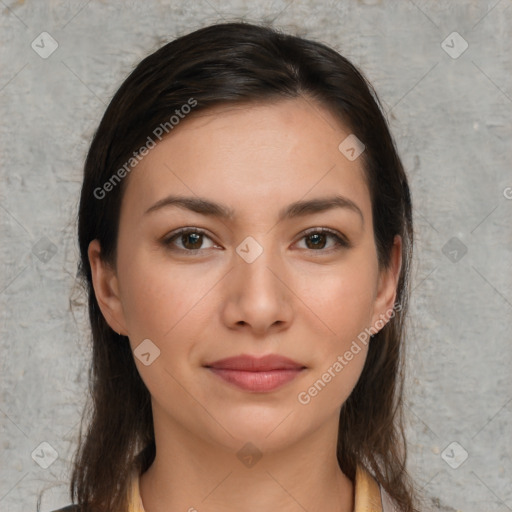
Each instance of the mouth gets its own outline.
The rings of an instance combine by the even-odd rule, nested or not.
[[[283,386],[294,379],[308,367],[286,357],[273,354],[262,357],[257,357],[246,355],[231,357],[203,365],[215,375],[219,377],[229,384],[234,385],[243,390],[255,392],[267,392],[275,390]]]

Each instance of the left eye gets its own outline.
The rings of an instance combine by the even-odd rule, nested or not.
[[[331,248],[349,247],[350,245],[347,239],[342,236],[336,232],[323,228],[321,229],[317,229],[311,230],[303,236],[300,240],[306,240],[306,248],[316,251],[320,249],[325,249],[326,241],[329,237],[334,240],[334,247]]]
[[[201,230],[196,228],[184,228],[173,234],[169,237],[163,240],[164,246],[171,246],[180,241],[181,247],[178,243],[178,249],[188,252],[194,252],[203,249],[211,248],[215,245],[209,236]],[[351,247],[349,241],[342,235],[335,231],[324,228],[317,228],[309,231],[302,236],[299,241],[306,240],[306,249],[312,250],[317,252],[326,249],[327,241],[330,237],[334,241],[331,247],[326,250]],[[213,244],[209,247],[202,247],[203,243],[205,239],[210,240]]]

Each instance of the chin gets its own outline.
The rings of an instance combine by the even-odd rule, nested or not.
[[[233,437],[226,439],[231,447],[238,449],[247,442],[253,443],[259,450],[267,452],[276,451],[282,449],[285,445],[292,444],[301,438],[301,434],[297,429],[297,425],[293,418],[292,409],[283,407],[279,413],[275,414],[269,414],[264,418],[260,412],[260,417],[256,419],[249,416],[242,418],[235,419],[227,418],[219,418],[219,422],[226,427],[228,431]]]

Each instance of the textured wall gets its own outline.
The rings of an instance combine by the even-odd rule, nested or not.
[[[90,138],[112,94],[137,62],[166,40],[212,22],[242,18],[253,21],[273,20],[278,27],[329,43],[361,67],[380,94],[412,185],[416,231],[416,248],[409,346],[409,370],[407,398],[410,470],[436,510],[512,511],[512,325],[511,220],[512,206],[511,140],[512,98],[512,4],[510,0],[451,2],[261,1],[148,1],[3,1],[0,6],[1,48],[0,81],[1,149],[0,232],[1,376],[1,421],[0,510],[7,512],[35,510],[37,494],[47,486],[42,503],[43,512],[67,503],[68,462],[74,451],[79,417],[85,396],[89,352],[83,298],[73,288],[77,262],[76,215],[83,161]]]

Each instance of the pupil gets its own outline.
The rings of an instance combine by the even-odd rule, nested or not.
[[[322,234],[314,234],[309,236],[309,240],[314,240],[313,243],[313,247],[317,247],[320,245],[322,245],[322,238],[325,236]]]
[[[192,238],[192,240],[191,244],[193,245],[197,244],[198,240],[200,240],[201,236],[202,235],[192,233],[192,234],[185,235],[186,242],[184,244],[186,247],[189,242]],[[197,247],[193,247],[194,249]]]

